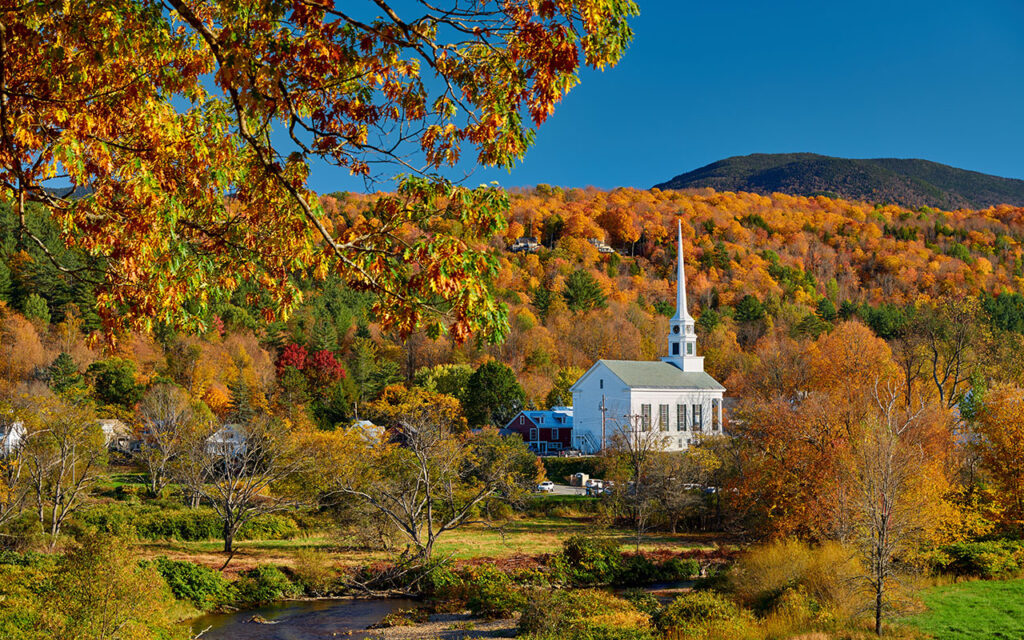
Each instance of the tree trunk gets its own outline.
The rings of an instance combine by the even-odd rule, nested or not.
[[[232,549],[234,533],[231,527],[227,521],[225,521],[223,530],[224,546],[224,553],[231,553]]]
[[[882,634],[882,618],[883,596],[883,586],[880,580],[876,589],[875,606],[875,631],[876,635],[881,636]]]

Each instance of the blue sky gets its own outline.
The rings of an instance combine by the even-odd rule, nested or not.
[[[993,174],[1024,179],[1024,1],[862,0],[858,2],[715,0],[709,2],[640,0],[642,15],[634,21],[635,40],[620,66],[601,73],[589,71],[538,133],[537,143],[513,172],[478,169],[466,180],[471,184],[496,181],[507,188],[545,183],[565,186],[646,187],[733,154],[807,151],[846,157],[917,157]],[[311,185],[318,191],[363,190],[363,183],[331,167],[316,167]]]

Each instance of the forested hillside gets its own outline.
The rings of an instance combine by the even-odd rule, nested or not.
[[[799,195],[824,195],[873,202],[889,202],[911,207],[928,206],[950,209],[961,208],[981,208],[1002,204],[1024,205],[1024,181],[979,173],[925,160],[892,158],[866,159],[839,158],[808,153],[756,154],[728,158],[680,175],[655,186],[665,189],[713,188],[720,191],[748,191],[767,195],[777,192]]]
[[[664,354],[667,319],[674,311],[674,224],[682,220],[691,312],[700,324],[699,350],[707,356],[707,368],[738,396],[748,383],[743,375],[767,340],[816,338],[844,319],[860,320],[888,341],[903,335],[915,312],[943,299],[966,299],[986,331],[1018,333],[1024,326],[1023,209],[1002,206],[979,211],[944,211],[871,205],[827,198],[706,192],[564,190],[543,186],[511,194],[510,224],[504,235],[490,240],[501,266],[494,286],[509,309],[509,333],[503,344],[455,343],[417,333],[406,339],[378,331],[367,295],[345,289],[336,280],[314,281],[296,277],[307,294],[300,310],[286,321],[265,323],[248,305],[258,291],[250,285],[218,304],[205,335],[189,336],[158,329],[154,336],[132,335],[111,349],[85,335],[98,327],[87,269],[75,274],[58,271],[38,248],[22,242],[6,227],[0,293],[7,306],[0,364],[6,385],[27,386],[51,382],[58,354],[68,353],[76,371],[92,381],[111,363],[127,368],[140,386],[160,377],[175,379],[216,413],[225,413],[240,388],[257,403],[286,403],[308,409],[303,415],[325,427],[348,421],[360,405],[392,382],[411,379],[422,368],[454,363],[474,366],[491,357],[511,366],[525,389],[528,404],[565,401],[564,388],[597,358],[653,359]],[[364,195],[334,194],[321,198],[337,229],[358,222],[370,199]],[[538,253],[510,253],[506,249],[517,237],[533,235],[544,245]],[[588,240],[605,239],[617,252],[603,255]],[[36,209],[37,223],[45,228],[45,213]]]

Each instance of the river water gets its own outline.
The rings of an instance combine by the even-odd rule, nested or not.
[[[363,639],[372,637],[372,632],[365,630],[368,626],[380,622],[386,614],[400,608],[409,608],[419,605],[416,601],[401,599],[343,599],[287,602],[231,613],[205,615],[193,621],[193,628],[196,633],[208,628],[201,640],[316,640],[340,638]],[[251,621],[256,615],[274,624],[262,624]]]

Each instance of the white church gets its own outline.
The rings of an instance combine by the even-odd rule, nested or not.
[[[694,321],[687,310],[681,227],[681,222],[678,228],[677,302],[675,315],[671,318],[668,337],[668,356],[656,361],[599,360],[572,386],[574,417],[573,446],[586,454],[596,453],[605,447],[615,432],[637,428],[643,431],[658,430],[665,436],[668,450],[683,450],[707,434],[722,434],[722,404],[725,388],[703,370],[703,359],[697,353]]]

